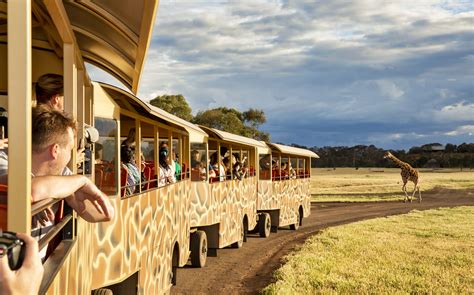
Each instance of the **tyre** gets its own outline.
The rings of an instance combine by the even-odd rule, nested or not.
[[[175,250],[173,251],[172,262],[172,270],[170,274],[170,277],[171,283],[174,287],[177,283],[177,273],[179,261],[177,250]]]
[[[295,224],[290,225],[290,229],[293,230],[298,230],[300,223],[300,212],[298,209],[297,214],[297,220]]]
[[[258,225],[260,238],[261,237],[267,238],[270,234],[271,230],[271,219],[270,214],[266,213],[262,213],[260,216]]]
[[[200,230],[198,230],[191,235],[191,246],[190,244],[191,252],[191,263],[193,267],[201,268],[205,266],[206,262],[208,249],[207,248],[207,236],[205,232]]]

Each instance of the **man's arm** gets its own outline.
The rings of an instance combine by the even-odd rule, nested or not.
[[[68,176],[40,176],[32,178],[32,201],[35,202],[44,199],[51,198],[60,199],[65,198],[68,204],[83,218],[87,221],[91,222],[108,221],[112,219],[114,215],[114,208],[108,199],[87,177],[80,175],[72,175]]]
[[[59,199],[65,198],[71,195],[78,190],[87,183],[87,178],[83,176],[79,175],[69,175],[67,176],[38,176],[32,178],[31,189],[31,196],[32,202],[36,202],[41,200],[50,198]]]

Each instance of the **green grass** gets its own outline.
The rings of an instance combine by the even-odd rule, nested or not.
[[[330,293],[355,294],[366,293],[379,294],[396,293],[473,294],[474,287],[474,207],[460,207],[452,209],[441,209],[425,211],[414,211],[408,214],[359,222],[327,229],[309,239],[300,250],[286,257],[287,263],[273,274],[277,281],[263,290],[263,294],[307,294]]]
[[[337,168],[336,170],[330,169],[317,168],[312,170],[311,188],[312,196],[312,201],[319,202],[355,202],[382,201],[403,200],[404,195],[401,189],[402,185],[402,181],[400,175],[400,169],[390,168],[378,169],[363,168],[356,170],[352,168]],[[438,187],[453,189],[470,189],[474,188],[474,171],[470,170],[458,171],[460,170],[420,170],[420,186],[422,192],[428,190]],[[413,189],[413,184],[409,181],[407,189],[410,193]]]

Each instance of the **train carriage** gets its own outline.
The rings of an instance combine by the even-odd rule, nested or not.
[[[267,218],[270,219],[272,231],[276,232],[279,226],[289,226],[293,229],[297,229],[302,223],[303,218],[310,215],[310,184],[311,158],[319,158],[319,156],[313,152],[308,150],[274,143],[267,143],[268,149],[260,149],[259,162],[258,199],[257,203],[258,212],[270,215],[263,220],[268,223]]]
[[[191,165],[191,177],[194,189],[191,198],[191,227],[195,230],[204,232],[207,239],[206,243],[210,254],[215,255],[216,249],[228,246],[241,247],[246,238],[247,231],[256,227],[257,221],[256,204],[257,180],[255,171],[257,154],[257,146],[264,146],[261,142],[241,136],[215,129],[201,126],[208,136],[207,142],[194,142],[191,146],[191,159],[195,153],[198,157]],[[221,169],[227,159],[230,169]],[[193,265],[201,266],[197,256]],[[240,164],[237,170],[230,167],[237,165],[237,160]],[[196,250],[201,249],[196,244]],[[190,243],[193,243],[193,236]]]
[[[95,181],[107,193],[116,210],[115,218],[111,222],[96,224],[87,223],[66,208],[64,216],[40,242],[40,248],[44,248],[57,237],[62,238],[45,262],[45,273],[40,292],[50,294],[89,294],[95,290],[104,293],[100,288],[108,286],[118,294],[148,294],[167,293],[174,279],[173,272],[177,266],[186,264],[188,254],[187,209],[189,194],[186,176],[181,182],[157,189],[146,183],[140,183],[138,193],[122,198],[120,159],[119,152],[121,137],[132,124],[137,129],[136,144],[140,149],[142,139],[157,145],[159,137],[166,137],[172,147],[176,141],[176,151],[187,138],[187,131],[178,123],[161,118],[151,112],[140,114],[119,104],[129,102],[134,107],[143,107],[132,97],[119,101],[104,87],[90,81],[84,62],[92,63],[113,75],[132,91],[136,92],[154,21],[158,2],[154,1],[0,1],[0,46],[0,103],[9,113],[8,126],[9,136],[9,161],[16,165],[9,165],[7,194],[8,206],[2,208],[2,218],[6,217],[8,231],[30,232],[32,216],[55,202],[49,201],[30,204],[31,178],[31,129],[32,83],[45,73],[56,73],[64,76],[65,111],[78,121],[79,128],[78,141],[83,138],[83,124],[96,125],[100,132],[100,142],[92,146],[89,164],[82,172]],[[73,150],[70,168],[76,173],[76,149]]]

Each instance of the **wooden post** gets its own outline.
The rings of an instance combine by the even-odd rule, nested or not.
[[[31,0],[9,0],[8,5],[8,81],[9,147],[8,200],[8,231],[31,233],[31,134],[32,80],[32,56],[31,13]]]

